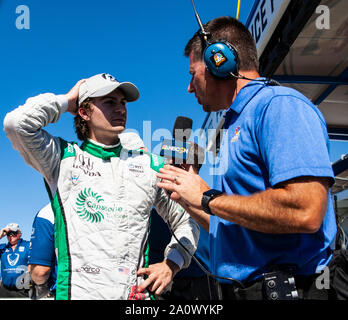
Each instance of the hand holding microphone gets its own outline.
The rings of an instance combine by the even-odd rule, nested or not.
[[[160,169],[160,173],[157,173],[157,177],[161,179],[161,182],[157,183],[158,187],[162,188],[170,192],[171,192],[171,199],[178,202],[182,204],[186,203],[188,205],[201,210],[201,202],[202,196],[204,192],[210,189],[207,183],[197,174],[191,170],[187,171],[183,169],[169,165],[165,165],[164,167]]]
[[[187,170],[190,165],[194,167],[194,170],[198,173],[204,161],[205,154],[204,149],[199,146],[195,143],[189,141],[192,131],[192,119],[185,117],[179,116],[176,120],[173,129],[173,139],[163,139],[160,155],[168,159],[172,165],[178,167],[183,168]]]
[[[166,189],[172,200],[179,202],[181,199],[185,199],[187,194],[197,188],[206,190],[210,189],[208,185],[198,176],[199,171],[204,161],[205,154],[204,149],[197,145],[196,143],[187,141],[189,140],[192,130],[192,120],[185,117],[177,117],[173,130],[173,135],[174,139],[164,139],[163,141],[160,155],[165,157],[171,161],[173,165],[167,165],[156,175],[163,180],[157,186]],[[198,201],[195,198],[195,203]]]

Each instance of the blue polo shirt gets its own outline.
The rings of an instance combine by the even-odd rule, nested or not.
[[[15,248],[14,251],[9,243],[0,245],[1,272],[2,278],[2,282],[4,286],[10,289],[16,289],[16,281],[19,276],[29,269],[27,268],[28,264],[29,244],[30,242],[22,239],[19,239]]]
[[[319,110],[305,97],[295,90],[281,86],[268,86],[259,81],[251,81],[241,89],[231,107],[227,112],[224,127],[227,131],[222,140],[220,151],[220,162],[216,170],[214,180],[214,188],[231,195],[235,194],[247,196],[275,186],[279,183],[296,177],[307,176],[329,177],[333,184],[334,178],[328,154],[328,137],[325,121]],[[267,234],[248,229],[214,216],[210,219],[210,261],[212,272],[220,276],[233,278],[244,281],[253,281],[269,270],[269,265],[286,264],[295,266],[297,274],[313,274],[328,263],[331,257],[330,245],[336,235],[336,226],[331,197],[329,197],[325,218],[319,230],[313,234]],[[220,280],[227,283],[231,282]]]
[[[51,291],[54,291],[56,286],[57,270],[57,261],[55,253],[54,240],[54,225],[55,221],[53,212],[50,204],[49,204],[39,211],[34,220],[32,228],[32,233],[30,241],[30,251],[29,264],[35,264],[43,266],[51,267],[50,275],[48,281],[48,285]]]

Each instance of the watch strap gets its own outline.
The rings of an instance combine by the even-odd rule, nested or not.
[[[215,189],[211,189],[205,192],[204,192],[202,197],[201,204],[203,211],[209,214],[210,215],[214,215],[211,211],[209,205],[210,201],[211,201],[218,196],[222,194],[224,194],[220,191]]]

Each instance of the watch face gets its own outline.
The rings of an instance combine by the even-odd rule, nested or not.
[[[213,199],[218,195],[221,195],[223,192],[213,189],[211,189],[203,193],[203,196],[201,201],[202,209],[207,213],[211,215],[213,215],[209,207],[209,202]]]
[[[204,195],[205,195],[210,197],[214,195],[218,195],[222,194],[222,192],[218,190],[212,189],[209,190],[205,192],[204,191]]]

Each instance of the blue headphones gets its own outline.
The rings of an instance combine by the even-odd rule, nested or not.
[[[244,76],[239,74],[239,57],[237,49],[230,43],[225,40],[221,40],[215,41],[211,43],[209,41],[210,33],[205,31],[199,16],[196,10],[193,0],[191,0],[197,21],[200,27],[200,31],[199,34],[205,47],[203,54],[203,60],[207,68],[211,74],[220,79],[227,79],[234,78],[259,81],[271,86],[279,86],[280,84],[276,81],[270,78],[266,79],[250,79]]]
[[[226,40],[221,40],[215,41],[211,43],[209,41],[210,33],[205,31],[199,16],[196,10],[193,0],[191,0],[197,21],[200,27],[200,31],[199,34],[205,46],[203,54],[203,59],[207,68],[212,74],[218,78],[225,79],[233,77],[238,77],[239,73],[239,60],[238,53],[235,47]]]
[[[219,40],[209,44],[208,40],[204,40],[206,44],[206,47],[203,53],[203,59],[208,70],[216,77],[224,79],[231,78],[231,76],[238,76],[239,64],[239,60],[238,53],[236,49],[233,45],[228,42],[224,40]],[[203,37],[207,34],[202,31],[201,33]]]

